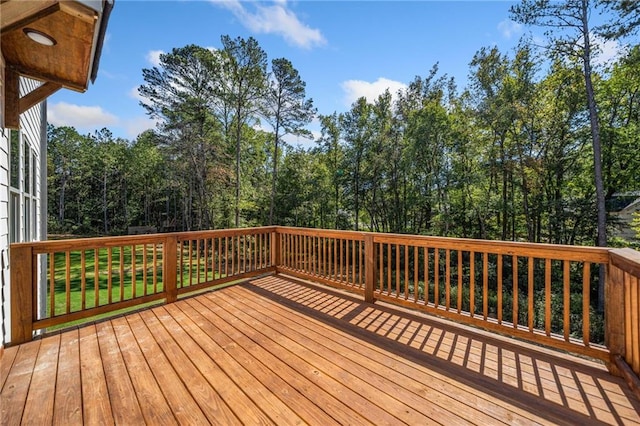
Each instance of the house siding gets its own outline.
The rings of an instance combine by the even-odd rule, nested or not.
[[[18,220],[19,226],[18,241],[34,241],[46,239],[46,229],[43,223],[46,218],[46,187],[43,192],[42,185],[46,183],[46,170],[41,169],[46,166],[46,161],[42,161],[46,153],[46,105],[42,103],[31,108],[20,115],[20,124],[21,134],[19,146],[20,152],[20,190],[13,193],[18,195],[20,216]],[[9,204],[11,191],[10,186],[10,131],[6,129],[0,129],[0,264],[1,272],[0,276],[2,312],[2,346],[11,341],[10,280],[10,231],[12,220]],[[20,95],[23,96],[38,87],[41,83],[37,81],[20,77]],[[30,178],[28,183],[24,181],[25,167],[24,163],[25,149],[29,150],[29,158]],[[31,214],[28,226],[24,216],[28,209]],[[42,265],[39,265],[39,275],[43,273]],[[25,191],[25,185],[30,185],[29,191]],[[35,191],[31,190],[35,179]],[[32,209],[35,201],[36,208]],[[40,301],[39,306],[45,305]],[[31,230],[27,235],[26,230]]]

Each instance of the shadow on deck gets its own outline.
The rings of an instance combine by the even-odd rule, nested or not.
[[[521,424],[544,423],[579,424],[640,424],[640,404],[621,379],[611,376],[603,366],[593,362],[378,303],[370,305],[346,294],[278,275],[254,279],[235,286],[46,337],[5,350],[0,371],[2,420],[8,424],[83,423],[168,424],[182,423],[369,424]]]

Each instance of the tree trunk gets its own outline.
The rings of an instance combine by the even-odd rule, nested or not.
[[[236,168],[235,173],[236,177],[235,200],[235,227],[238,228],[239,226],[239,211],[240,189],[240,159],[241,137],[241,124],[240,115],[241,109],[239,106],[236,113],[236,121],[237,119],[236,128]]]
[[[276,191],[277,173],[278,155],[279,123],[279,119],[276,117],[276,122],[274,140],[274,150],[273,163],[272,184],[270,205],[269,220],[269,225],[273,225],[273,216],[275,199]]]
[[[591,74],[591,51],[589,30],[588,23],[588,0],[583,0],[582,19],[584,43],[583,62],[586,92],[588,105],[593,147],[594,163],[594,173],[596,194],[597,214],[597,246],[602,247],[607,247],[606,215],[606,211],[602,170],[601,144],[599,124],[597,112],[597,108]],[[599,271],[598,298],[598,308],[600,312],[604,311],[604,292],[605,270],[603,266],[600,266]]]

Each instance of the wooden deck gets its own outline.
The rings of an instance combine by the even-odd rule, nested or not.
[[[268,276],[166,305],[52,335],[4,351],[0,372],[2,424],[178,424],[414,424],[640,424],[640,403],[622,382],[596,363],[484,333],[379,304],[369,305],[343,294],[279,276]]]

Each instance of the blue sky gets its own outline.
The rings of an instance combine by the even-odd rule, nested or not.
[[[511,1],[284,1],[256,3],[247,1],[145,1],[117,0],[109,23],[97,80],[84,94],[63,89],[48,99],[49,123],[74,126],[83,134],[106,126],[118,137],[133,139],[144,130],[155,126],[145,114],[136,95],[138,86],[143,83],[142,69],[157,65],[159,53],[190,44],[219,48],[221,35],[248,37],[253,36],[271,59],[285,57],[291,61],[307,84],[307,93],[321,114],[346,111],[354,100],[363,95],[371,101],[388,87],[393,93],[418,75],[425,76],[437,61],[441,72],[455,77],[459,88],[465,87],[471,59],[475,52],[484,46],[498,46],[502,52],[510,52],[528,29],[508,20],[508,11]],[[603,61],[616,53],[616,43],[604,47]],[[295,139],[288,142],[310,146],[311,141]],[[318,125],[314,121],[309,128],[317,135]]]

